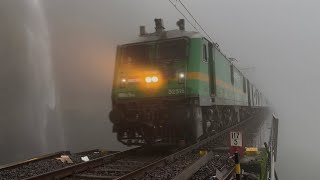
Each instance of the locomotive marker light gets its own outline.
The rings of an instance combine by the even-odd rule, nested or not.
[[[182,71],[182,73],[179,73],[178,76],[179,76],[178,79],[179,83],[184,83],[185,81],[185,75]]]
[[[121,88],[125,88],[127,80],[124,78],[122,78],[120,82],[120,86]]]

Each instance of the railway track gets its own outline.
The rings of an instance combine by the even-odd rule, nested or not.
[[[68,151],[62,151],[42,156],[37,157],[27,160],[15,163],[8,164],[0,167],[0,180],[11,179],[26,179],[34,177],[47,172],[54,171],[60,169],[79,163],[83,162],[82,157],[86,156],[90,159],[94,159],[107,154],[111,154],[115,152],[111,151],[107,152],[105,151],[101,151],[96,149],[94,150],[87,151],[76,153],[72,153]],[[69,163],[67,162],[62,162],[63,157],[68,159]]]
[[[79,161],[71,165],[69,164],[41,170],[41,171],[34,173],[35,169],[40,165],[27,167],[30,163],[17,165],[4,170],[11,173],[17,172],[24,167],[26,175],[20,174],[14,177],[7,174],[0,168],[0,175],[1,179],[51,179],[62,179],[67,180],[76,179],[80,180],[85,179],[115,179],[119,180],[128,179],[144,180],[151,179],[207,179],[210,177],[216,176],[218,171],[222,175],[223,179],[228,179],[233,173],[233,161],[227,158],[227,153],[218,153],[213,150],[217,143],[222,141],[229,135],[229,131],[239,127],[250,121],[252,117],[205,139],[197,143],[180,150],[176,148],[160,147],[139,147],[124,151],[105,155],[101,154],[97,157],[93,158],[86,162]],[[40,162],[48,160],[61,156],[61,154],[57,153],[36,161]],[[78,157],[94,153],[96,151],[87,151],[89,152],[78,153]],[[203,155],[198,154],[201,149],[209,153]],[[212,166],[215,171],[205,171]]]
[[[237,128],[243,125],[253,119],[254,117],[248,119],[241,122],[205,139],[182,150],[161,159],[137,170],[116,179],[119,180],[125,180],[134,179],[138,180],[169,179],[176,179],[174,180],[183,179],[187,179],[191,178],[193,174],[197,172],[200,168],[209,162],[214,156],[209,153],[202,157],[199,153],[200,150],[207,150],[207,152],[211,151],[212,147],[218,142],[225,138],[232,129]],[[231,175],[232,168],[226,169],[224,176],[223,177],[227,178]]]
[[[13,165],[9,165],[0,169],[0,180],[11,179],[40,180],[51,179],[114,179],[120,177],[159,159],[164,157],[176,150],[176,147],[160,146],[155,147],[139,147],[120,152],[112,152],[106,155],[102,153],[98,156],[95,150],[72,154],[69,152],[61,152],[49,155],[24,162],[18,163]],[[66,155],[74,161],[72,164],[64,163],[56,159],[62,156],[60,155]],[[84,163],[80,158],[84,156],[88,156],[90,160]]]
[[[171,148],[167,146],[156,146],[154,147],[140,147],[133,149],[127,150],[129,151],[119,153],[122,156],[112,158],[110,161],[105,161],[100,165],[89,168],[86,170],[79,173],[75,173],[72,175],[65,178],[63,180],[79,179],[77,180],[88,179],[116,179],[121,177],[140,168],[147,166],[147,165],[164,157],[176,150],[176,148]]]

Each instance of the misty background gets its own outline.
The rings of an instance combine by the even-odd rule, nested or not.
[[[176,22],[181,16],[171,5],[169,1],[143,0],[125,0],[121,1],[101,0],[0,0],[0,164],[21,160],[41,154],[63,150],[80,151],[96,148],[102,148],[112,150],[121,150],[126,148],[117,142],[107,115],[112,107],[110,98],[116,45],[132,40],[138,36],[140,25],[145,25],[148,32],[154,32],[154,18],[163,18],[166,30],[177,29]],[[233,57],[238,60],[237,64],[255,83],[272,102],[280,118],[277,171],[280,179],[318,179],[319,147],[319,131],[320,123],[318,114],[319,92],[319,57],[320,43],[319,2],[291,0],[277,1],[256,1],[252,0],[232,1],[202,0],[182,0],[200,23],[228,57]],[[194,30],[186,21],[186,30]]]

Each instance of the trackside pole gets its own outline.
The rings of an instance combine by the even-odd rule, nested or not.
[[[238,152],[235,152],[234,156],[235,166],[236,180],[240,180],[240,175],[241,171],[240,164],[239,156]]]

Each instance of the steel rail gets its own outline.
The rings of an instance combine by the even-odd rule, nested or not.
[[[235,170],[234,166],[228,173],[226,173],[222,180],[229,180],[232,176]]]
[[[49,159],[57,157],[61,157],[60,156],[65,154],[69,155],[71,153],[68,151],[61,151],[53,153],[45,155],[44,155],[37,157],[22,161],[14,163],[10,163],[2,166],[0,166],[0,171],[9,169],[16,168],[20,166],[27,165],[27,164],[37,162],[42,160]]]
[[[102,152],[102,151],[98,149],[94,149],[92,150],[88,150],[80,152],[74,153],[77,155],[84,155],[96,152]]]
[[[79,173],[98,166],[117,160],[131,154],[136,152],[137,151],[142,149],[142,147],[138,147],[136,148],[135,148],[120,152],[108,155],[103,156],[89,161],[76,164],[60,169],[59,169],[28,178],[25,178],[25,180],[46,180],[57,179],[65,177]]]
[[[117,180],[126,180],[133,179],[137,177],[145,174],[146,172],[154,170],[155,168],[159,166],[163,166],[170,162],[176,158],[189,152],[193,150],[203,146],[218,138],[223,135],[227,133],[231,130],[242,125],[247,122],[248,122],[256,117],[254,116],[247,119],[220,132],[209,137],[184,149],[166,157],[159,160],[155,162],[141,168],[116,179]]]

